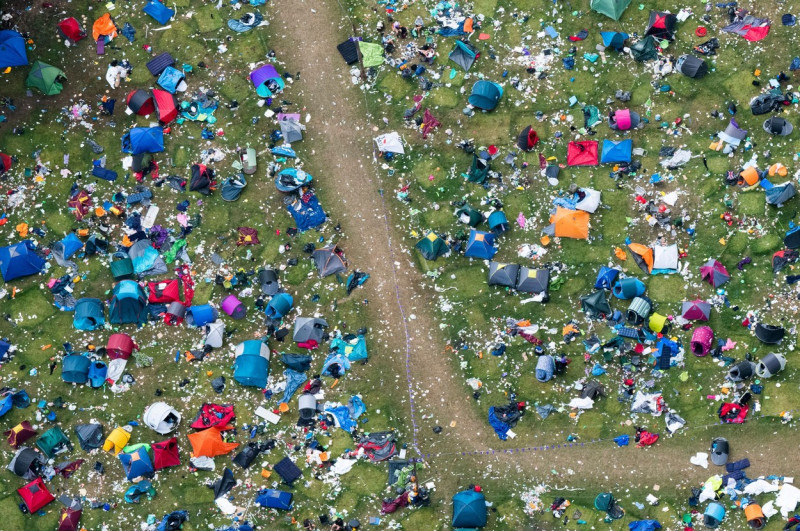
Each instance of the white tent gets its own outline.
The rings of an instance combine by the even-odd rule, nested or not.
[[[677,271],[678,267],[678,251],[677,244],[673,244],[668,246],[656,245],[653,246],[654,255],[653,256],[653,270],[666,270]]]
[[[379,136],[374,139],[378,149],[382,153],[391,152],[392,153],[404,154],[404,149],[401,137],[398,132],[393,132],[385,134]]]
[[[161,435],[167,434],[176,429],[181,419],[181,415],[173,408],[164,402],[156,402],[145,409],[143,417],[143,423]]]
[[[576,203],[575,208],[584,211],[591,213],[595,212],[599,206],[601,201],[601,195],[600,191],[588,188],[581,188],[581,190],[586,196],[580,201]]]
[[[225,324],[220,319],[205,326],[206,334],[204,342],[207,345],[213,348],[219,348],[223,345],[225,330]]]

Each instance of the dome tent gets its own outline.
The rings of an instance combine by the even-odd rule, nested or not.
[[[632,1],[630,0],[592,0],[590,6],[591,10],[595,11],[617,21],[621,18],[622,14]]]
[[[142,417],[144,424],[160,434],[165,435],[175,430],[180,422],[182,417],[176,410],[164,402],[155,402],[146,408]]]
[[[9,245],[4,247],[0,247],[0,274],[6,283],[17,278],[37,274],[43,270],[45,265],[45,260],[38,255],[35,251],[35,246],[32,240],[25,240],[18,243]]]
[[[218,317],[218,310],[210,304],[206,304],[202,305],[194,305],[187,308],[185,314],[186,323],[190,326],[198,327],[199,328],[216,321]]]
[[[449,252],[449,249],[445,241],[434,232],[433,231],[429,231],[426,236],[419,241],[415,246],[426,260],[435,260]]]
[[[676,65],[679,72],[680,72],[686,76],[695,79],[699,79],[705,76],[708,72],[708,64],[703,60],[693,55],[687,54],[679,58]]]
[[[516,287],[520,266],[515,264],[509,264],[493,261],[491,261],[489,267],[488,285],[495,285],[504,286],[512,288]]]
[[[133,113],[140,116],[146,116],[153,113],[156,110],[152,96],[148,91],[141,89],[137,89],[130,92],[126,98],[126,104]]]
[[[37,478],[28,484],[16,490],[20,496],[26,508],[30,514],[34,514],[51,502],[56,499],[50,492],[41,478]]]
[[[27,52],[25,40],[20,33],[12,30],[2,30],[0,33],[0,69],[5,69],[9,67],[23,66],[28,64]]]
[[[121,280],[113,289],[113,294],[109,306],[109,322],[113,324],[120,324],[133,323],[140,324],[144,323],[147,317],[147,299],[141,286],[137,283],[131,280]]]
[[[60,94],[63,89],[63,82],[66,81],[66,74],[58,68],[40,61],[37,61],[31,66],[31,70],[26,79],[25,86],[28,88],[32,88],[37,90],[43,94],[49,96]]]
[[[39,476],[41,469],[46,463],[46,458],[34,449],[28,447],[22,446],[17,451],[7,467],[7,469],[16,475],[28,480],[32,480]]]
[[[305,342],[311,340],[321,342],[324,334],[324,329],[328,327],[328,323],[324,319],[318,318],[298,317],[295,322],[293,334],[293,342]]]
[[[120,453],[118,457],[122,465],[128,480],[131,481],[141,477],[151,477],[154,473],[154,468],[147,450],[147,445],[138,448],[130,453]]]
[[[494,247],[494,234],[473,229],[471,229],[468,242],[465,247],[464,256],[470,258],[477,258],[487,260],[491,260],[494,255],[497,251]]]
[[[73,327],[78,330],[89,331],[95,330],[102,327],[105,323],[103,302],[99,299],[93,298],[81,298],[76,301],[73,319]]]
[[[241,385],[265,388],[269,371],[269,357],[270,353],[267,344],[258,340],[247,340],[236,346],[234,353],[235,358],[234,365],[234,379]]]
[[[693,301],[686,301],[682,303],[682,307],[681,316],[687,320],[708,321],[711,310],[711,303],[698,299]]]
[[[87,37],[87,34],[78,21],[73,17],[68,17],[58,23],[57,26],[60,34],[66,39],[70,41],[74,44]]]
[[[472,92],[468,100],[470,105],[486,111],[490,111],[495,109],[503,94],[503,89],[499,84],[485,80],[479,80],[473,85]]]
[[[473,489],[460,492],[453,496],[453,511],[452,526],[455,528],[477,528],[486,526],[487,522],[487,513],[486,502],[484,494]]]

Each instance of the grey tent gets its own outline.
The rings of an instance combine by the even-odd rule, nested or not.
[[[596,381],[592,380],[587,383],[583,388],[580,395],[581,398],[589,398],[595,400],[605,395],[605,390],[603,385]]]
[[[545,269],[534,269],[522,266],[519,271],[516,287],[518,291],[535,294],[545,294],[545,302],[547,299],[549,284],[549,270]]]
[[[781,108],[786,100],[785,96],[781,94],[779,88],[774,91],[767,92],[754,97],[750,102],[751,114],[756,115],[766,114],[770,112],[775,111]]]
[[[652,304],[648,298],[644,297],[636,297],[632,300],[627,312],[627,321],[631,324],[635,326],[643,324],[651,312]]]
[[[730,368],[728,372],[728,378],[734,382],[738,382],[746,380],[750,378],[755,374],[756,368],[756,364],[750,361],[744,361],[740,362]]]
[[[490,285],[499,285],[513,288],[516,287],[520,266],[514,264],[508,264],[494,261],[490,261],[488,283]]]
[[[332,245],[327,247],[315,250],[312,254],[312,259],[315,263],[321,277],[325,277],[334,274],[346,271],[347,266],[345,260],[336,252],[340,250]]]
[[[323,319],[319,318],[298,317],[295,322],[293,337],[293,341],[298,342],[305,342],[311,340],[313,340],[320,343],[324,334],[324,329],[330,325]]]
[[[279,121],[279,122],[283,139],[286,143],[290,143],[303,140],[302,130],[305,130],[305,126],[295,119],[289,118],[285,118]]]
[[[723,132],[718,133],[718,137],[723,141],[736,147],[740,145],[741,141],[747,137],[747,130],[741,129],[735,119],[732,118]],[[731,149],[724,152],[727,153],[731,153]]]
[[[280,288],[277,271],[273,269],[261,269],[258,273],[257,277],[262,293],[271,296],[276,294]]]
[[[769,353],[757,363],[755,371],[759,378],[769,378],[782,371],[786,365],[786,360],[783,355],[775,353]]]
[[[102,446],[104,440],[103,427],[101,424],[95,423],[90,423],[88,424],[80,424],[75,427],[76,435],[81,449],[87,452]]]
[[[785,328],[778,326],[759,323],[756,326],[755,333],[756,337],[765,344],[776,344],[780,342],[785,335]]]
[[[221,195],[224,201],[236,201],[240,196],[247,183],[244,173],[237,176],[232,176],[227,178],[223,183],[221,189]]]
[[[708,66],[705,61],[690,54],[687,54],[680,57],[677,62],[677,68],[680,72],[688,77],[695,79],[701,78],[707,74],[708,70]]]
[[[791,123],[780,117],[775,116],[767,119],[763,124],[763,129],[767,132],[773,135],[786,136],[792,133],[793,127]]]
[[[26,479],[31,480],[38,476],[42,466],[45,464],[46,460],[40,453],[33,449],[28,447],[22,446],[16,452],[7,469],[16,475]]]
[[[612,310],[607,301],[605,291],[601,290],[580,298],[581,308],[588,318],[593,319],[598,319],[611,315]]]
[[[449,59],[451,60],[466,71],[468,71],[480,55],[476,48],[468,42],[459,40],[460,41],[456,41],[456,46],[449,55]]]
[[[655,39],[651,36],[647,36],[631,45],[631,53],[634,59],[641,62],[655,60],[658,58],[658,54]]]
[[[766,190],[765,196],[767,204],[774,205],[780,208],[787,201],[796,195],[796,188],[792,182],[788,182],[781,185],[776,185]]]

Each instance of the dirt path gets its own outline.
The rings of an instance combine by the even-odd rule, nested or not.
[[[394,182],[381,182],[372,158],[373,124],[369,123],[363,94],[351,83],[348,71],[335,46],[350,35],[351,27],[336,0],[273,0],[271,31],[276,33],[276,54],[287,63],[287,70],[302,72],[291,94],[306,103],[312,115],[304,145],[313,145],[313,160],[326,172],[319,178],[330,203],[327,210],[337,213],[347,238],[346,251],[351,266],[370,272],[371,280],[365,285],[371,316],[381,329],[373,331],[389,344],[389,350],[378,355],[391,356],[404,387],[406,375],[406,355],[408,351],[418,449],[424,454],[444,453],[433,460],[447,469],[439,471],[439,476],[474,476],[477,464],[485,477],[503,478],[507,472],[521,473],[523,478],[540,477],[556,469],[562,476],[558,482],[633,485],[635,480],[669,485],[698,483],[717,471],[689,465],[688,459],[697,451],[705,450],[711,437],[723,433],[737,448],[736,458],[750,457],[755,465],[750,474],[799,472],[797,460],[793,458],[800,444],[777,427],[767,449],[756,433],[732,426],[693,431],[646,450],[615,449],[610,442],[573,448],[463,455],[459,452],[509,447],[533,447],[560,442],[551,440],[517,440],[511,444],[499,442],[485,419],[475,414],[468,390],[446,356],[433,312],[434,293],[421,288],[421,275],[399,244],[398,232],[391,220],[387,224],[385,207],[378,189],[392,190]],[[438,424],[444,431],[438,436],[431,429]],[[568,478],[570,469],[577,475],[571,482]],[[531,414],[525,421],[538,422]]]

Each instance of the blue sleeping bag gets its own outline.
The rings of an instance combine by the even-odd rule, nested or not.
[[[100,178],[112,182],[116,180],[118,175],[117,173],[109,169],[98,166],[94,166],[92,170],[92,176]]]

